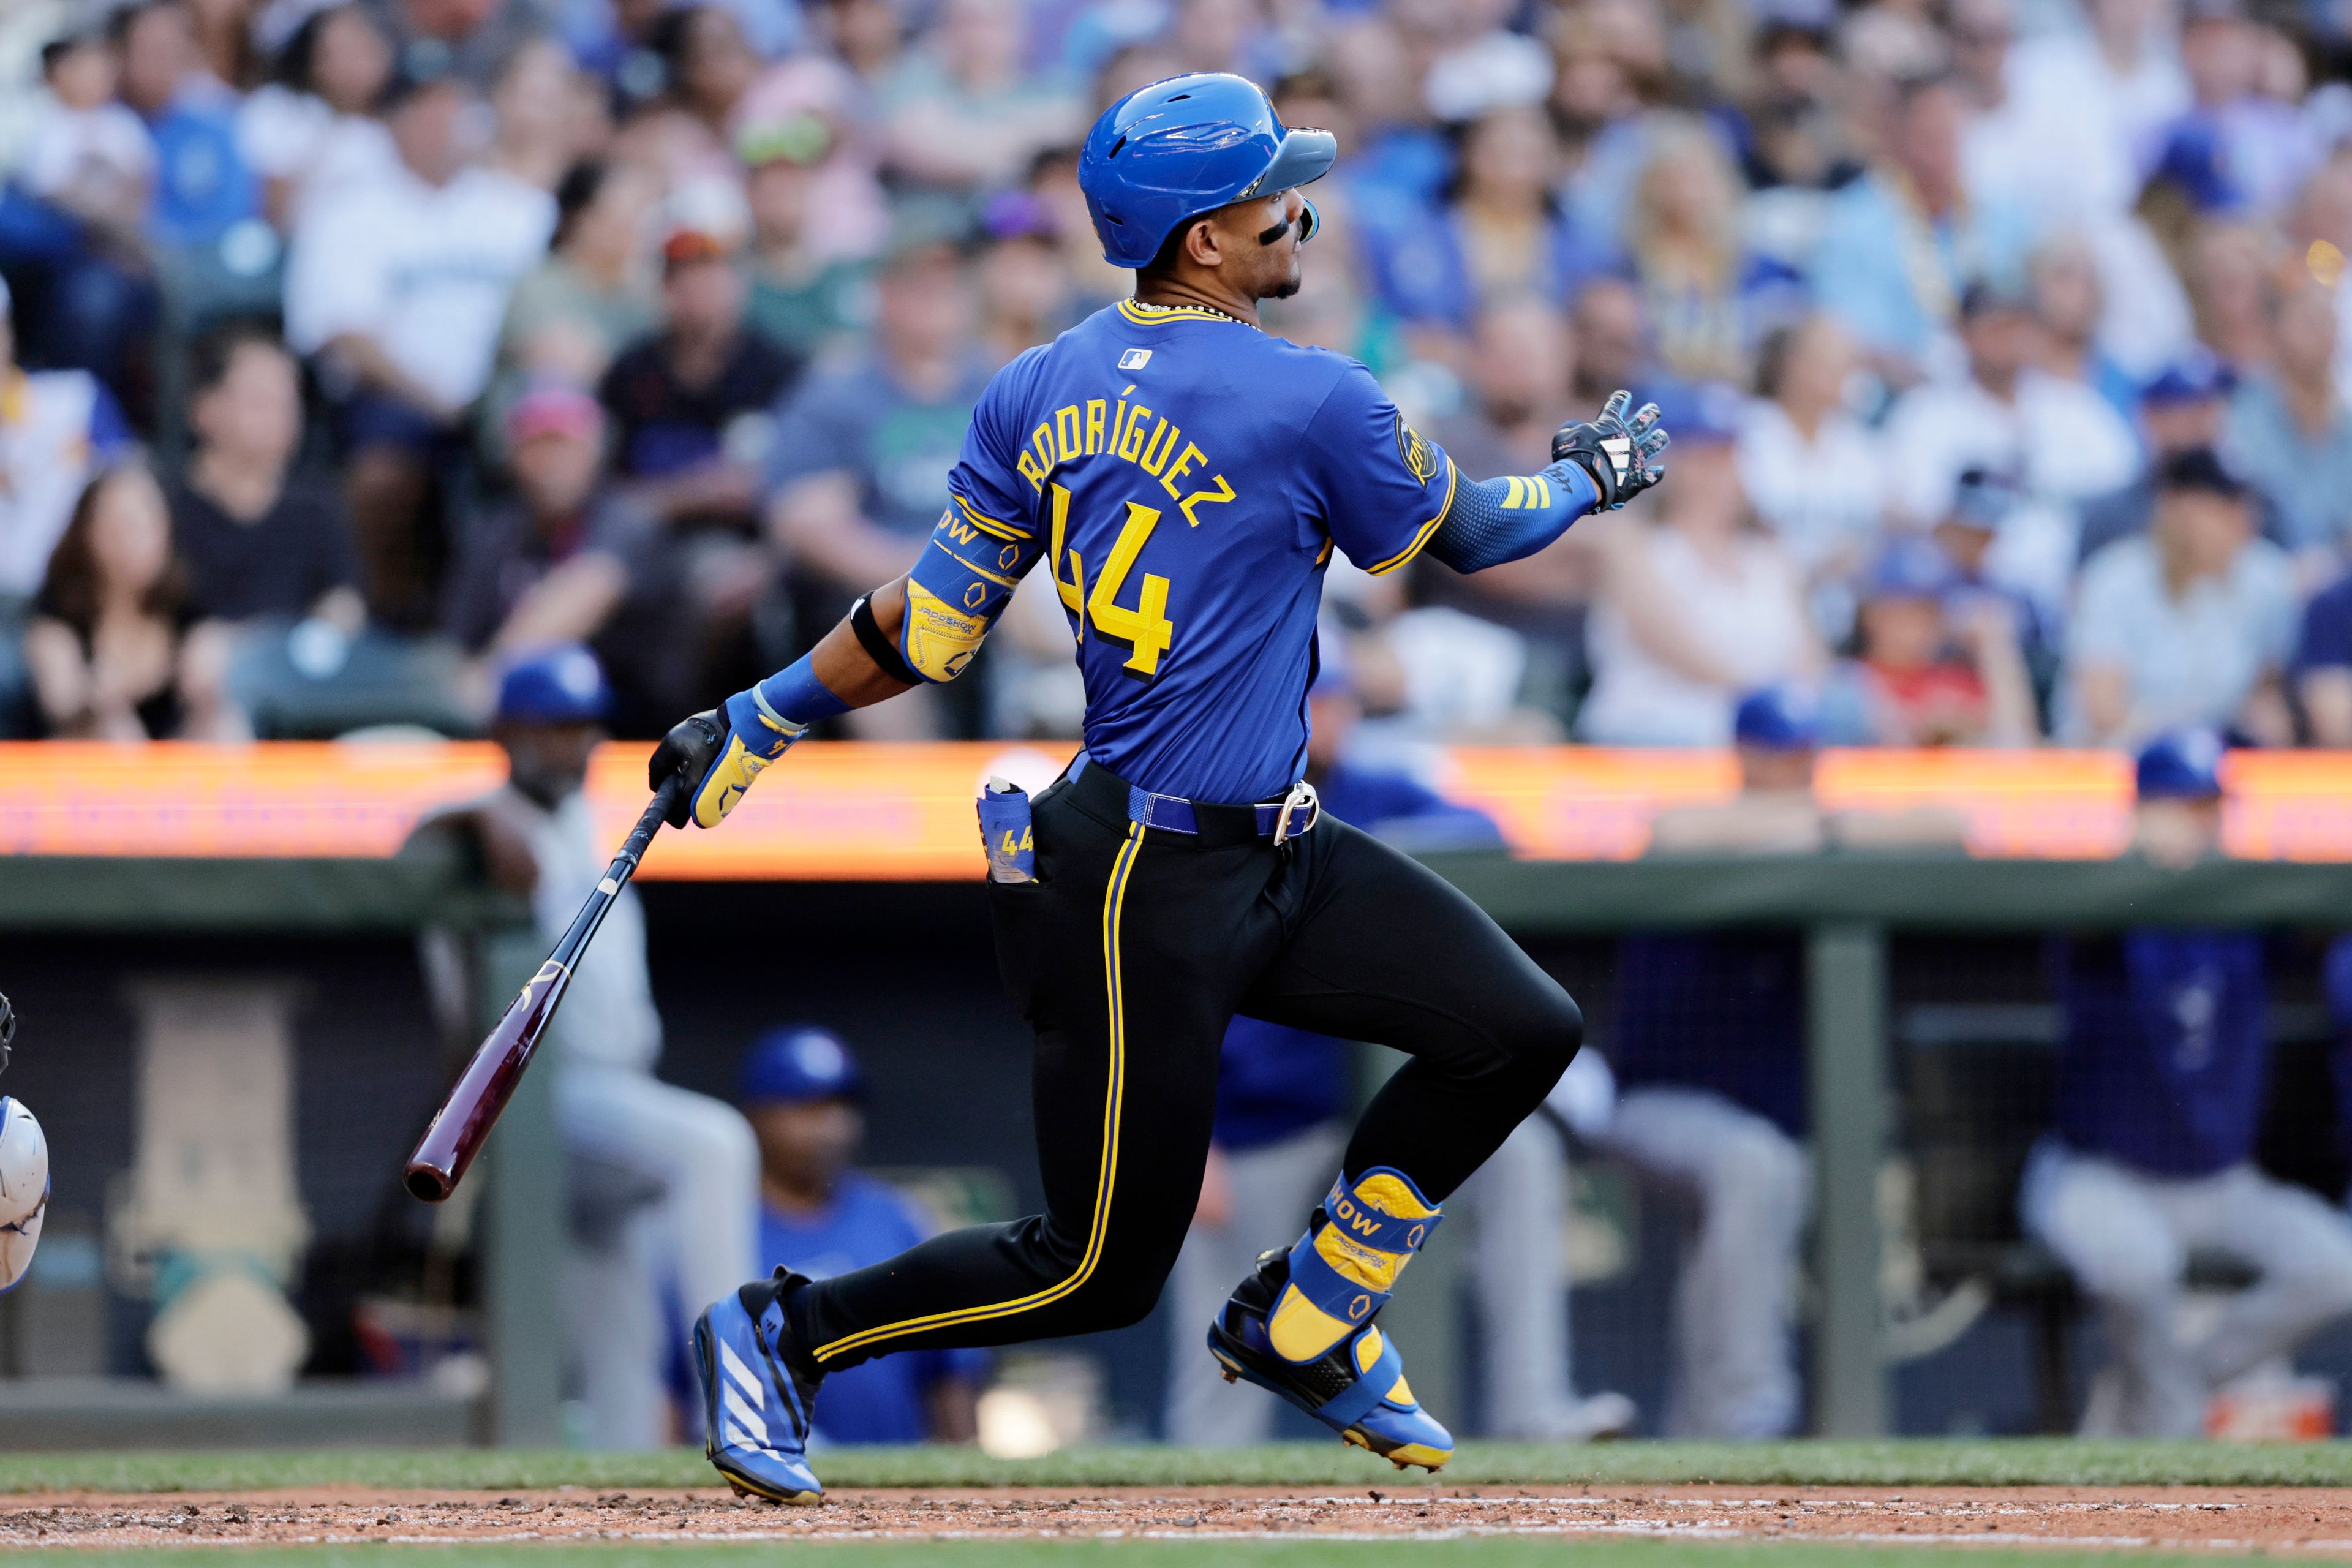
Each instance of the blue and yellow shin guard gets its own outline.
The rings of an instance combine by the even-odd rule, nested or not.
[[[1289,1251],[1262,1254],[1257,1271],[1241,1283],[1208,1331],[1209,1347],[1231,1378],[1243,1377],[1284,1397],[1330,1426],[1347,1441],[1388,1458],[1400,1468],[1416,1464],[1433,1470],[1450,1459],[1454,1443],[1446,1428],[1420,1407],[1405,1380],[1398,1350],[1373,1323],[1405,1264],[1419,1251],[1442,1215],[1401,1173],[1383,1167],[1368,1172],[1349,1188],[1342,1177],[1327,1198],[1318,1223]]]

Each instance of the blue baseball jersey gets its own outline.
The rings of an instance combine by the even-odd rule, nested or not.
[[[1306,691],[1317,667],[1315,628],[1323,577],[1335,549],[1373,574],[1396,570],[1421,550],[1442,520],[1457,483],[1451,459],[1412,429],[1364,365],[1329,351],[1298,345],[1204,309],[1143,306],[1130,300],[1102,310],[1000,370],[982,394],[949,484],[952,500],[909,578],[901,647],[911,667],[934,681],[959,674],[1024,575],[1044,563],[1073,630],[1087,694],[1083,742],[1092,760],[1146,790],[1213,802],[1245,803],[1276,795],[1302,775],[1307,748]],[[1514,480],[1514,499],[1534,507],[1540,479]]]
[[[1618,943],[1616,1010],[1610,1061],[1622,1089],[1658,1086],[1708,1089],[1770,1121],[1795,1139],[1807,1135],[1803,963],[1801,940],[1780,932],[1724,932],[1630,934]]]
[[[886,1260],[925,1240],[930,1232],[907,1197],[880,1181],[853,1171],[843,1175],[833,1204],[823,1215],[803,1218],[761,1205],[758,1258],[763,1270],[783,1266],[819,1280]],[[988,1373],[990,1358],[984,1350],[924,1350],[886,1356],[828,1375],[814,1428],[824,1442],[842,1445],[919,1443],[930,1436],[925,1396],[941,1379],[959,1378],[977,1383]]]
[[[2179,1177],[2209,1174],[2251,1159],[2259,1125],[2268,1062],[2263,951],[2260,935],[2242,931],[2147,930],[2128,932],[2118,941],[2062,943],[2059,948],[2065,1027],[2057,1095],[2059,1130],[2071,1145],[2151,1173]]]

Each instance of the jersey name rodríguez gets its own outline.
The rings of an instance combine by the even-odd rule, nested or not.
[[[1362,364],[1329,351],[1296,344],[1213,311],[1124,303],[1107,309],[1003,367],[982,394],[950,484],[952,500],[910,577],[904,650],[917,671],[935,680],[959,673],[1025,574],[1044,563],[1075,637],[1087,698],[1083,742],[1093,760],[1141,788],[1201,800],[1244,804],[1278,795],[1303,773],[1320,587],[1335,547],[1370,573],[1395,571],[1423,547],[1444,514],[1456,481],[1451,459],[1412,430]]]

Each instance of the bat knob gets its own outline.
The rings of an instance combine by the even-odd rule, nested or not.
[[[455,1180],[448,1171],[428,1163],[417,1163],[408,1166],[404,1177],[405,1189],[417,1200],[431,1203],[439,1203],[449,1197],[455,1187]]]

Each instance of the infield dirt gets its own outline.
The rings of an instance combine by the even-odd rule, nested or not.
[[[2352,1559],[2352,1490],[2307,1488],[1818,1488],[1723,1486],[1456,1487],[1441,1484],[1365,1488],[1138,1488],[845,1490],[818,1508],[775,1508],[710,1489],[613,1492],[574,1488],[504,1493],[334,1487],[222,1494],[115,1495],[58,1492],[0,1499],[0,1547],[393,1542],[396,1542],[1087,1538],[1249,1539],[1286,1536],[1654,1535],[1693,1540],[1838,1539],[1873,1543],[1966,1538],[1970,1544],[2275,1551]]]

